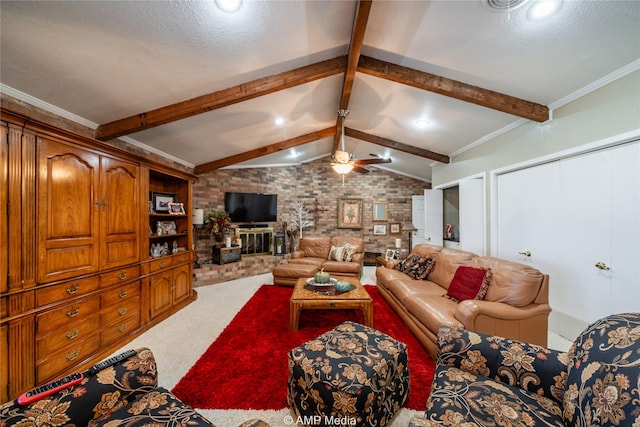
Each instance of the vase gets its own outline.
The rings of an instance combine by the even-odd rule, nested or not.
[[[216,233],[214,236],[216,241],[220,243],[224,241],[224,234],[222,233]]]

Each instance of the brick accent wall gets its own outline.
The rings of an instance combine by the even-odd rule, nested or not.
[[[296,203],[303,202],[312,212],[314,225],[303,230],[303,236],[338,235],[338,234],[362,237],[365,241],[365,251],[383,253],[388,248],[394,247],[395,238],[402,237],[404,249],[409,246],[409,234],[404,232],[399,235],[373,236],[372,202],[379,201],[388,203],[388,222],[401,222],[412,217],[411,196],[421,194],[430,187],[429,183],[393,173],[373,167],[368,167],[371,173],[363,174],[353,172],[345,176],[344,187],[342,183],[342,177],[328,168],[330,161],[328,157],[301,165],[284,167],[235,169],[222,169],[199,175],[200,180],[194,186],[194,207],[203,209],[207,212],[214,209],[224,209],[224,191],[255,192],[278,195],[278,223],[269,223],[275,230],[282,230],[282,221],[291,222],[293,209]],[[353,197],[362,198],[364,203],[364,224],[361,230],[337,229],[337,206],[339,197]],[[197,245],[198,257],[201,263],[211,258],[211,245],[213,241],[200,233]]]

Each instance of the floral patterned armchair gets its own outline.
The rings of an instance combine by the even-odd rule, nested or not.
[[[93,375],[86,372],[82,382],[62,390],[27,405],[20,405],[15,401],[8,402],[0,406],[0,426],[16,425],[21,427],[54,426],[106,426],[111,427],[119,425],[136,426],[213,426],[210,422],[195,411],[183,403],[168,390],[158,387],[156,365],[152,352],[147,348],[141,348],[133,355],[115,364],[98,371]],[[269,427],[266,423],[259,420],[250,420],[241,427]]]
[[[424,416],[413,418],[410,427],[445,425],[470,426],[588,426],[617,425],[640,426],[640,390],[638,386],[640,379],[640,313],[628,313],[608,316],[590,325],[576,340],[567,354],[514,340],[444,326],[439,330],[437,368]]]

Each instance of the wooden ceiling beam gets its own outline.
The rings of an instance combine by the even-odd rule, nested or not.
[[[350,98],[362,48],[365,33],[371,8],[372,0],[361,0],[357,2],[352,29],[346,69],[344,77],[339,106],[339,109],[344,110],[348,109]],[[339,116],[336,123],[337,134],[335,135],[331,153],[335,153],[340,141],[341,127],[341,119]]]
[[[546,106],[457,81],[384,61],[361,55],[357,71],[406,85],[436,93],[531,120],[538,122],[544,122],[549,120],[549,110]]]
[[[310,82],[344,72],[347,66],[347,57],[342,56],[256,80],[180,102],[100,125],[96,131],[95,138],[101,140],[106,140],[134,133],[210,111]]]
[[[429,150],[423,149],[410,145],[402,143],[385,138],[370,134],[350,128],[345,128],[345,135],[351,137],[375,144],[391,149],[400,151],[417,156],[437,161],[446,164],[450,163],[450,157],[446,155],[433,152]]]
[[[333,136],[335,132],[335,127],[330,127],[318,131],[296,137],[235,155],[218,160],[195,166],[194,174],[200,174],[249,160],[312,142]]]

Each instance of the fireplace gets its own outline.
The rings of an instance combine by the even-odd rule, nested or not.
[[[247,256],[268,255],[272,254],[273,234],[273,228],[239,228],[238,232],[241,242],[241,254]]]

